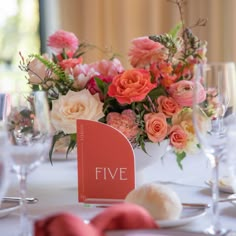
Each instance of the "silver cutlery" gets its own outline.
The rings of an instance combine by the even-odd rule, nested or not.
[[[182,206],[186,208],[208,208],[212,205],[205,203],[182,203]],[[224,199],[219,199],[218,202],[231,202],[236,201],[236,198],[222,198]]]
[[[21,198],[19,197],[3,197],[2,200],[4,202],[20,202],[21,200]],[[31,204],[37,203],[38,201],[38,199],[37,198],[29,197],[25,199],[26,203]]]

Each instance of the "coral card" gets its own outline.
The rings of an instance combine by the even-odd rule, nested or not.
[[[135,188],[135,172],[134,153],[131,144],[122,133],[108,125],[99,122],[79,119],[77,122],[77,135],[78,181],[78,190],[79,202],[100,203],[109,203],[123,200],[130,191]]]

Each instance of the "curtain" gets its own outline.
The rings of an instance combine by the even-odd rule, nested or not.
[[[86,62],[94,61],[105,57],[109,57],[112,52],[121,55],[120,59],[125,67],[129,66],[127,54],[132,38],[148,35],[166,33],[180,21],[180,15],[176,5],[167,0],[68,0],[59,0],[59,25],[61,29],[74,32],[80,40],[97,46],[99,49],[93,51],[86,56]],[[236,0],[187,0],[184,9],[184,18],[186,25],[191,26],[195,24],[199,17],[208,19],[206,27],[199,27],[192,29],[199,38],[208,42],[208,61],[236,61],[236,48],[234,42],[236,41],[235,16],[234,11],[236,4]]]

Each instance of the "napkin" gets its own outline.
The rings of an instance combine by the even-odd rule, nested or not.
[[[136,229],[158,229],[159,227],[155,221],[150,215],[143,207],[130,203],[121,203],[114,205],[107,208],[102,212],[94,217],[89,224],[85,224],[82,219],[77,216],[64,212],[49,216],[43,219],[36,220],[34,226],[34,235],[37,236],[105,236],[104,232],[108,230]]]

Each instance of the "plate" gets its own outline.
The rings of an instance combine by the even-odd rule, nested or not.
[[[236,198],[236,194],[232,194],[228,196],[229,199],[234,198]],[[236,206],[236,201],[230,201],[231,204],[235,206]]]
[[[230,194],[234,193],[234,192],[230,184],[231,180],[230,181],[230,177],[226,176],[224,176],[220,178],[219,181],[218,185],[219,189],[219,191],[226,193],[232,193]],[[204,182],[209,186],[213,185],[212,184],[212,181],[211,180],[208,180]]]
[[[167,228],[181,226],[189,223],[193,221],[206,214],[206,210],[205,209],[187,208],[183,208],[183,210],[179,219],[175,220],[158,220],[157,223],[160,227],[161,228]]]
[[[6,216],[15,211],[20,207],[20,204],[17,202],[9,202],[3,201],[0,206],[0,218],[6,217]]]

